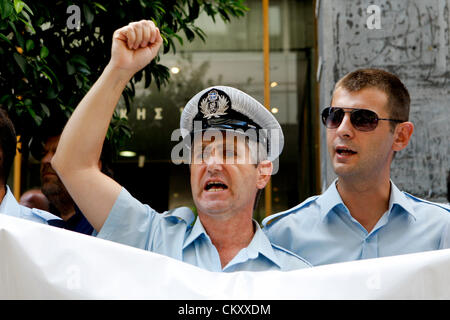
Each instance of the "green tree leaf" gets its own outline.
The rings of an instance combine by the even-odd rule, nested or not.
[[[6,42],[10,45],[12,45],[12,43],[6,36],[1,33],[0,34],[0,39]]]
[[[5,19],[9,17],[13,13],[14,9],[12,4],[7,0],[0,0],[0,15],[2,19]]]
[[[49,51],[47,47],[43,46],[43,48],[42,46],[40,52],[40,56],[43,60],[44,59],[49,55]]]
[[[17,53],[14,53],[13,55],[14,59],[19,66],[21,70],[24,74],[26,74],[26,70],[27,64],[25,58]]]
[[[22,10],[24,6],[25,5],[23,1],[19,0],[14,0],[14,8],[16,12],[16,13],[20,13]]]
[[[95,6],[106,12],[107,12],[107,10],[104,6],[99,3],[95,2],[92,2]]]
[[[91,9],[87,4],[83,4],[83,11],[85,20],[88,25],[91,25],[94,19],[94,14]]]
[[[26,47],[27,52],[28,52],[34,49],[34,43],[32,39],[28,39],[27,41],[26,39],[25,49]]]

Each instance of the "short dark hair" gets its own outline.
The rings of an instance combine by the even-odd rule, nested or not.
[[[100,157],[101,165],[101,172],[114,179],[114,172],[112,162],[113,159],[111,143],[109,140],[105,139],[102,149]],[[54,136],[48,136],[44,142],[42,146],[34,146],[32,151],[33,157],[40,162],[45,155],[44,146],[48,140],[53,137],[60,137],[61,133]]]
[[[32,139],[30,145],[30,150],[31,154],[36,160],[40,161],[45,155],[44,147],[48,140],[53,137],[60,137],[68,120],[65,115],[57,113],[43,121],[39,131]],[[114,177],[113,163],[114,155],[115,154],[111,140],[105,138],[100,157],[102,165],[101,171],[105,174],[112,178]]]
[[[7,113],[5,110],[0,108],[0,147],[1,151],[0,164],[0,181],[2,184],[6,184],[16,153],[17,140],[14,126]]]
[[[406,87],[396,75],[380,69],[366,68],[368,69],[359,69],[349,73],[339,80],[336,84],[335,89],[342,88],[350,92],[356,92],[366,88],[377,88],[386,94],[388,99],[387,107],[389,116],[394,119],[398,119],[404,121],[408,121],[410,108],[410,96]],[[395,128],[396,123],[391,122],[391,129]]]

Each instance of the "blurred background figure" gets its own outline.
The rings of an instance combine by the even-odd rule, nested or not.
[[[46,196],[42,193],[41,189],[37,188],[34,188],[29,190],[22,194],[20,198],[19,204],[20,204],[29,208],[35,208],[40,209],[45,211],[49,211],[50,207],[50,205],[49,201]]]
[[[50,162],[56,150],[59,140],[59,135],[48,137],[43,147],[43,157],[41,160],[40,172],[41,178],[41,189],[43,193],[49,200],[52,206],[51,211],[55,214],[61,217],[63,221],[61,227],[73,231],[85,234],[91,235],[93,231],[92,227],[73,201],[63,184],[51,166]]]
[[[3,214],[40,223],[52,225],[57,225],[61,219],[45,211],[34,208],[30,208],[19,204],[8,186],[7,181],[15,158],[17,145],[17,139],[15,129],[13,124],[5,110],[0,108],[0,213]]]
[[[34,143],[31,149],[34,158],[40,161],[40,177],[42,194],[49,200],[49,212],[59,216],[62,220],[58,226],[68,230],[78,232],[83,234],[92,235],[94,229],[85,217],[71,197],[61,180],[51,166],[51,161],[56,151],[62,130],[66,122],[56,118],[46,124],[46,128],[39,139],[35,139],[40,143]],[[112,170],[110,169],[111,153],[108,142],[105,142],[99,164],[100,169],[109,176],[112,176]]]

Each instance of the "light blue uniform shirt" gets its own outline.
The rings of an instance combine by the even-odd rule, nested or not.
[[[148,206],[143,204],[133,197],[123,187],[109,215],[97,237],[113,241],[165,255],[210,271],[225,272],[239,271],[292,270],[311,266],[308,262],[284,249],[271,244],[256,222],[256,231],[252,240],[248,247],[241,249],[235,257],[222,270],[219,254],[198,218],[193,225],[195,214],[188,208],[182,207],[160,214]]]
[[[391,193],[388,211],[382,216],[370,233],[355,219],[351,215],[338,193],[335,180],[327,190],[322,195],[309,198],[297,206],[286,211],[270,216],[263,220],[264,231],[272,242],[289,250],[303,257],[313,265],[320,265],[348,261],[404,254],[446,248],[450,247],[450,237],[449,233],[450,217],[449,209],[438,204],[419,199],[401,191],[391,182]]]
[[[45,224],[49,224],[49,221],[56,220],[61,220],[60,218],[48,212],[35,208],[31,209],[27,207],[23,206],[19,204],[10,190],[9,186],[6,186],[6,193],[0,205],[0,214],[3,214],[32,221]]]

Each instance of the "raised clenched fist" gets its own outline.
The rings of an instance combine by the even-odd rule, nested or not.
[[[131,76],[135,73],[143,68],[155,58],[163,41],[158,28],[152,20],[142,20],[138,22],[133,22],[115,31],[113,37],[110,66],[129,72]]]

